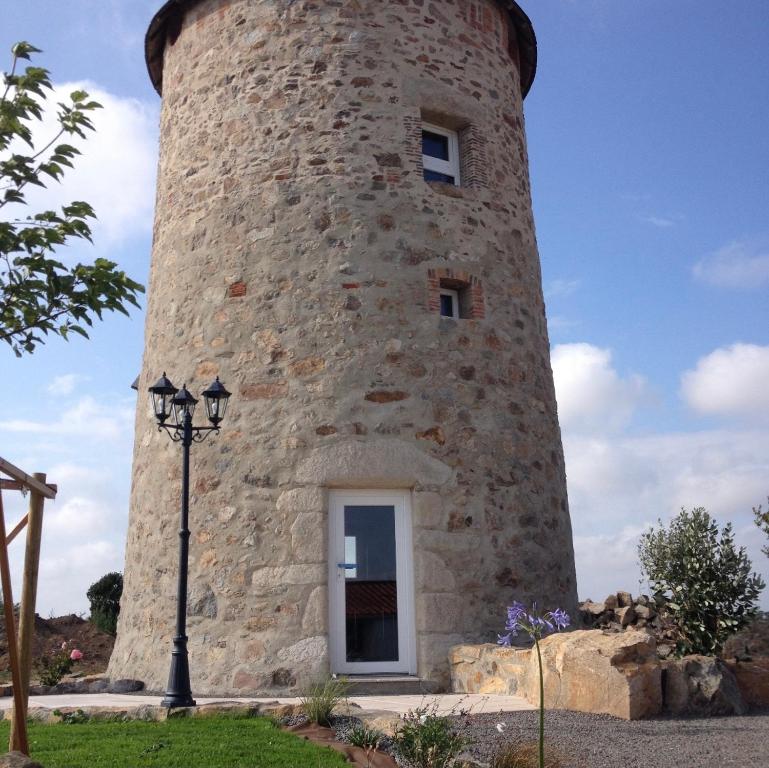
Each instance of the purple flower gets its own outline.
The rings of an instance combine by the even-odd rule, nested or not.
[[[556,626],[559,630],[564,629],[569,626],[570,622],[570,617],[563,609],[557,608],[550,615],[552,619]]]
[[[498,644],[505,646],[510,646],[512,637],[516,637],[521,630],[533,639],[539,639],[550,633],[564,629],[569,625],[570,619],[567,613],[559,608],[543,614],[538,613],[536,603],[533,603],[529,612],[522,602],[515,601],[507,610],[507,620],[505,628],[508,634],[498,636]]]

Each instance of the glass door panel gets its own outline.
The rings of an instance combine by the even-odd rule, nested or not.
[[[395,506],[368,506],[344,505],[345,593],[346,662],[393,662],[399,659],[398,638],[397,571],[396,553]]]

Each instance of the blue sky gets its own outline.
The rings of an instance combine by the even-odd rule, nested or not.
[[[618,587],[638,591],[635,545],[644,527],[682,507],[706,506],[724,522],[731,521],[757,567],[769,581],[769,565],[750,511],[769,494],[769,131],[769,4],[764,0],[644,0],[522,0],[539,36],[539,71],[525,106],[534,202],[567,467],[581,597],[599,598]],[[87,610],[86,587],[108,570],[122,569],[136,395],[128,388],[140,366],[144,317],[136,311],[129,320],[116,315],[95,328],[90,341],[54,339],[23,361],[0,349],[3,379],[9,389],[24,395],[0,401],[0,455],[30,471],[47,470],[62,492],[47,514],[39,600],[41,614]],[[159,0],[32,0],[9,5],[0,34],[0,51],[23,38],[45,50],[36,62],[51,69],[56,83],[85,83],[106,107],[78,165],[60,187],[36,198],[40,205],[82,198],[92,203],[100,217],[94,249],[66,249],[65,259],[114,258],[133,277],[146,283],[149,261],[159,102],[147,79],[143,59],[143,34]],[[22,504],[4,494],[12,521]]]

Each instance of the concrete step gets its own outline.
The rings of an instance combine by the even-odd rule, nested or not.
[[[434,694],[439,691],[440,686],[433,681],[425,680],[415,676],[401,675],[388,675],[377,674],[373,675],[351,675],[345,676],[349,684],[348,695],[353,696],[377,696]]]

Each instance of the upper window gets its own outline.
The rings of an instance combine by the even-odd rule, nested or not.
[[[460,319],[460,298],[459,291],[445,288],[441,288],[440,293],[440,313],[442,317]]]
[[[423,123],[422,130],[422,154],[424,179],[428,181],[438,181],[459,186],[460,180],[459,142],[457,133],[434,125]]]

